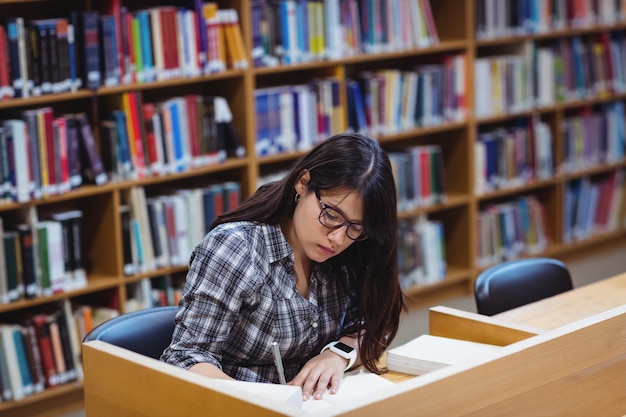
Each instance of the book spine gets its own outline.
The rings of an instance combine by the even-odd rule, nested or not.
[[[86,156],[85,161],[87,164],[87,169],[89,173],[89,177],[98,185],[102,185],[108,181],[108,177],[104,169],[90,125],[85,114],[81,113],[76,115],[78,123],[81,142],[83,152]]]

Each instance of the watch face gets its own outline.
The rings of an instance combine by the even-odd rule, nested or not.
[[[341,342],[339,342],[335,344],[334,347],[349,354],[350,353],[354,350],[353,348]]]

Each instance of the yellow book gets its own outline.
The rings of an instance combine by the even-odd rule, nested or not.
[[[44,111],[37,111],[37,129],[39,133],[38,136],[39,154],[40,160],[41,184],[42,196],[45,197],[49,195],[49,188],[50,184],[49,180],[47,158],[47,151],[45,131]]]
[[[247,68],[247,62],[243,48],[243,40],[241,43],[237,42],[238,20],[236,12],[234,9],[226,9],[217,11],[218,19],[221,23],[221,27],[224,41],[221,45],[224,45],[226,61],[228,67],[234,69],[243,69]]]

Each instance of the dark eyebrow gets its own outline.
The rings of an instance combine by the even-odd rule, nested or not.
[[[339,208],[333,205],[323,202],[320,195],[319,196],[319,191],[316,191],[316,198],[317,196],[319,201],[320,201],[326,206],[340,213],[349,223],[358,225],[363,226],[363,222],[359,221],[349,220],[345,213]]]

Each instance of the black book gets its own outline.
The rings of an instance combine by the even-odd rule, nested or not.
[[[122,231],[123,257],[123,271],[125,275],[133,275],[135,272],[135,267],[133,262],[131,230],[130,223],[130,207],[127,205],[121,205],[119,209]]]
[[[26,298],[35,298],[41,294],[41,290],[39,286],[36,273],[35,256],[36,249],[34,240],[32,227],[26,223],[21,223],[16,226],[19,238],[21,257],[22,277],[24,288],[24,294]]]
[[[102,83],[100,59],[100,40],[99,11],[77,11],[70,14],[70,19],[75,29],[75,35],[77,72],[88,89],[97,89]]]
[[[163,266],[164,260],[163,244],[160,239],[159,226],[158,211],[157,211],[155,199],[148,199],[146,203],[147,207],[148,218],[151,235],[154,254],[157,266]]]
[[[77,119],[70,115],[66,115],[67,127],[67,148],[69,171],[69,176],[70,188],[76,188],[82,185],[83,180],[82,175],[82,164],[80,152],[80,139],[79,124]]]
[[[91,127],[85,113],[80,113],[74,116],[78,123],[80,142],[80,152],[84,177],[98,185],[101,185],[108,182],[108,176],[104,168]]]
[[[62,352],[66,370],[66,381],[72,381],[77,379],[77,372],[73,357],[72,344],[70,337],[70,332],[68,326],[68,321],[63,311],[59,311],[54,314],[54,319],[57,324],[61,341]]]
[[[36,27],[30,25],[25,28],[26,46],[28,53],[28,69],[32,83],[32,92],[33,96],[38,96],[42,94],[41,85],[41,61],[41,52],[40,45],[38,42],[38,31]]]

